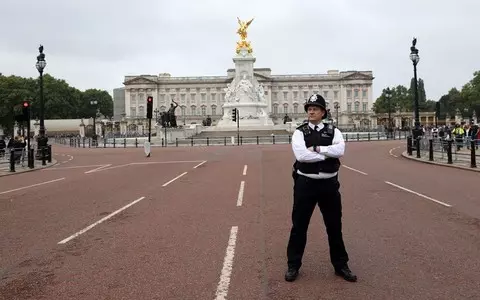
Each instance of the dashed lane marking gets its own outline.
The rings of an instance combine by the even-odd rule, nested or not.
[[[244,164],[243,175],[245,176],[247,172],[247,167],[249,166],[245,165]]]
[[[225,300],[227,296],[229,287],[232,270],[233,266],[233,262],[237,237],[238,230],[238,226],[232,226],[225,255],[220,277],[217,287],[215,300]]]
[[[146,197],[143,197],[139,198],[110,214],[94,223],[83,229],[70,236],[59,242],[57,243],[60,244],[64,244],[73,239],[86,232],[94,227],[98,225],[124,210],[137,203],[144,199]]]
[[[0,191],[0,195],[3,194],[5,194],[21,190],[34,187],[43,185],[53,183],[58,181],[65,180],[65,177],[61,178],[60,178],[48,181],[35,184],[27,186],[14,189],[1,192]]]
[[[42,169],[42,171],[60,170],[72,169],[81,168],[89,168],[93,167],[106,166],[104,165],[85,165],[83,166],[79,166],[61,167],[54,167]]]
[[[245,185],[245,181],[241,181],[241,182],[238,194],[237,201],[237,206],[241,206],[243,202],[244,189]]]
[[[101,166],[91,170],[85,172],[85,174],[88,174],[99,170],[103,168],[111,166],[111,164],[107,164],[105,165],[101,165]]]
[[[406,188],[396,184],[392,183],[388,181],[385,181],[385,183],[407,192],[411,193],[423,198],[434,202],[447,207],[451,207],[452,205],[445,203],[435,199],[422,194]]]
[[[164,187],[168,185],[178,179],[188,173],[186,172],[185,172],[181,174],[169,181],[162,185],[162,187]]]
[[[193,167],[195,169],[207,162],[208,161],[203,161],[197,165]]]
[[[348,166],[344,165],[342,165],[343,167],[353,171],[359,173],[363,175],[368,175],[368,174],[364,172]]]

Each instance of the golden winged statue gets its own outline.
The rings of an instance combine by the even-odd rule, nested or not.
[[[240,26],[237,31],[237,34],[239,34],[241,39],[237,44],[236,50],[237,54],[239,53],[241,48],[247,48],[249,53],[251,53],[252,49],[250,44],[251,43],[246,40],[247,36],[247,30],[251,23],[253,22],[254,18],[248,21],[243,21],[241,20],[237,17],[238,22]]]

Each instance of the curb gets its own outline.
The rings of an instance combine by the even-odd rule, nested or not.
[[[462,166],[451,164],[442,163],[434,161],[431,161],[419,158],[413,157],[413,155],[411,156],[408,155],[407,151],[404,151],[402,154],[403,157],[407,159],[423,163],[440,166],[453,168],[465,170],[479,173],[480,171],[480,170],[477,166],[477,168],[473,168]]]
[[[58,164],[58,161],[52,158],[52,162],[49,166],[48,164],[45,166],[41,166],[31,169],[27,169],[23,171],[19,172],[11,172],[6,174],[0,175],[0,177],[3,177],[8,176],[21,174],[34,171],[45,169],[51,167],[52,167]]]

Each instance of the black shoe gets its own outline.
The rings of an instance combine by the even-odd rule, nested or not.
[[[344,266],[337,268],[335,268],[335,274],[338,276],[342,277],[346,280],[352,282],[356,282],[357,280],[357,276],[353,274],[351,270],[349,269],[348,265],[344,265]]]
[[[285,280],[289,282],[291,282],[293,281],[297,278],[298,274],[298,269],[291,267],[290,266],[285,274]]]

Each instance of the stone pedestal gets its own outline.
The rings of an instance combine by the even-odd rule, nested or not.
[[[237,124],[232,119],[232,109],[237,108],[239,113],[238,117],[240,121],[240,127],[247,128],[253,126],[272,126],[275,124],[267,114],[268,103],[266,102],[264,87],[258,82],[254,76],[254,63],[256,59],[249,53],[247,48],[242,48],[239,54],[232,59],[235,64],[235,77],[225,90],[225,102],[223,106],[224,114],[221,120],[220,119],[215,128],[236,128]]]

